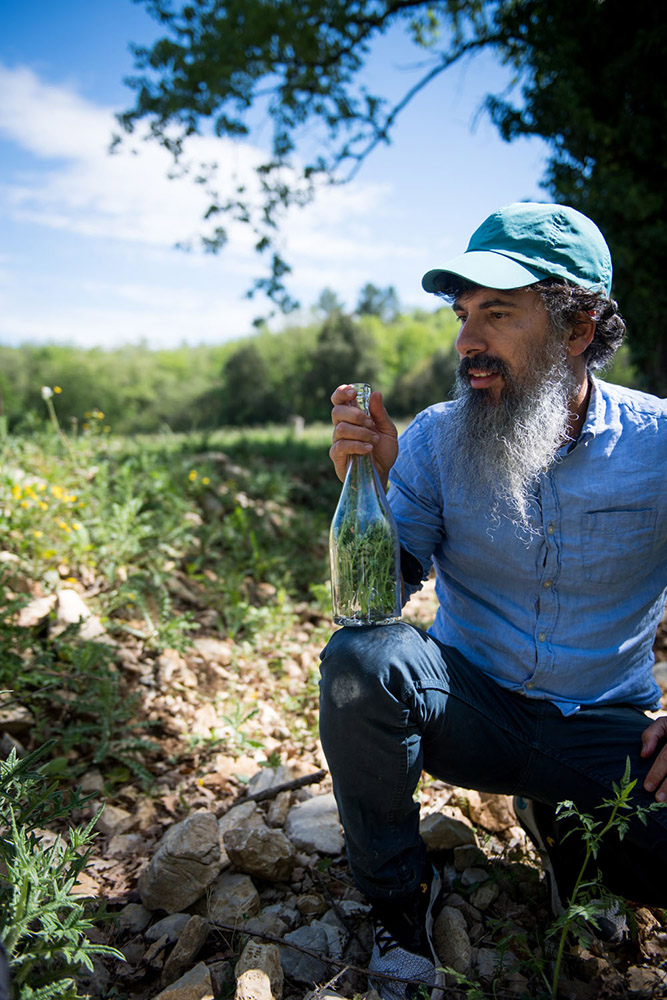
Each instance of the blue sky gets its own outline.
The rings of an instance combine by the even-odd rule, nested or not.
[[[266,300],[243,297],[253,278],[262,273],[249,233],[232,228],[230,245],[216,257],[176,250],[174,244],[196,236],[205,204],[201,191],[188,180],[167,180],[168,158],[149,143],[136,156],[126,147],[116,157],[107,154],[115,113],[132,105],[132,94],[122,81],[133,70],[129,42],[148,43],[160,33],[141,5],[124,0],[4,0],[0,14],[0,345],[53,342],[110,348],[143,341],[154,348],[224,341],[250,333],[253,318],[270,310]],[[288,287],[308,310],[324,287],[332,287],[351,309],[363,284],[394,285],[404,306],[434,307],[435,302],[420,289],[421,274],[463,250],[471,231],[496,207],[518,199],[546,200],[539,185],[547,149],[539,139],[503,144],[485,115],[476,114],[485,94],[506,86],[507,72],[487,55],[451,69],[418,96],[399,120],[392,145],[376,150],[350,185],[324,190],[311,207],[294,213],[285,229],[284,250],[294,268]],[[415,78],[415,51],[396,30],[377,44],[368,71],[394,97]],[[194,151],[249,172],[262,152],[249,143],[230,147],[205,137]]]

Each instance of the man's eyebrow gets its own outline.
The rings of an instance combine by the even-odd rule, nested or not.
[[[507,307],[516,307],[518,303],[514,300],[508,300],[500,298],[495,298],[493,299],[486,300],[479,304],[478,308],[482,309],[498,307],[498,306]],[[462,311],[466,308],[461,300],[456,300],[452,305],[452,309]]]

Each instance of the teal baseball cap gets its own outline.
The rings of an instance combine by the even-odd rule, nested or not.
[[[519,288],[550,277],[561,278],[588,289],[596,289],[610,295],[612,279],[612,263],[609,248],[599,228],[587,216],[568,206],[528,202],[509,204],[490,215],[473,234],[465,252],[422,276],[422,286],[428,292],[447,294],[454,276],[461,277],[484,287],[502,289]]]

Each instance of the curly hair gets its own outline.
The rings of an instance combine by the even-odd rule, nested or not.
[[[594,372],[610,365],[623,340],[626,328],[626,324],[619,312],[617,303],[602,292],[581,287],[559,279],[549,278],[530,286],[540,294],[550,319],[553,329],[557,332],[565,334],[572,328],[576,321],[577,312],[588,312],[596,321],[596,330],[592,341],[584,353],[587,369]]]
[[[600,370],[610,365],[624,338],[626,325],[618,310],[616,302],[600,291],[586,289],[559,278],[547,278],[528,286],[538,292],[547,311],[552,328],[556,333],[565,334],[572,329],[578,313],[582,311],[591,314],[596,320],[596,334],[584,353],[587,369],[592,372]],[[451,304],[455,300],[477,290],[480,286],[464,278],[452,274],[447,276],[446,291],[436,292],[438,296]]]

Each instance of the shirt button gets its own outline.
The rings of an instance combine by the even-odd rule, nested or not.
[[[548,580],[544,581],[543,586],[544,588],[549,589],[552,585],[552,580]]]
[[[546,633],[542,632],[538,634],[538,641],[540,642],[544,642],[546,638]]]
[[[547,531],[549,535],[552,535],[555,531],[555,527],[552,523],[547,526]]]
[[[531,680],[526,683],[525,687],[532,690],[534,687],[535,686],[533,681]]]

